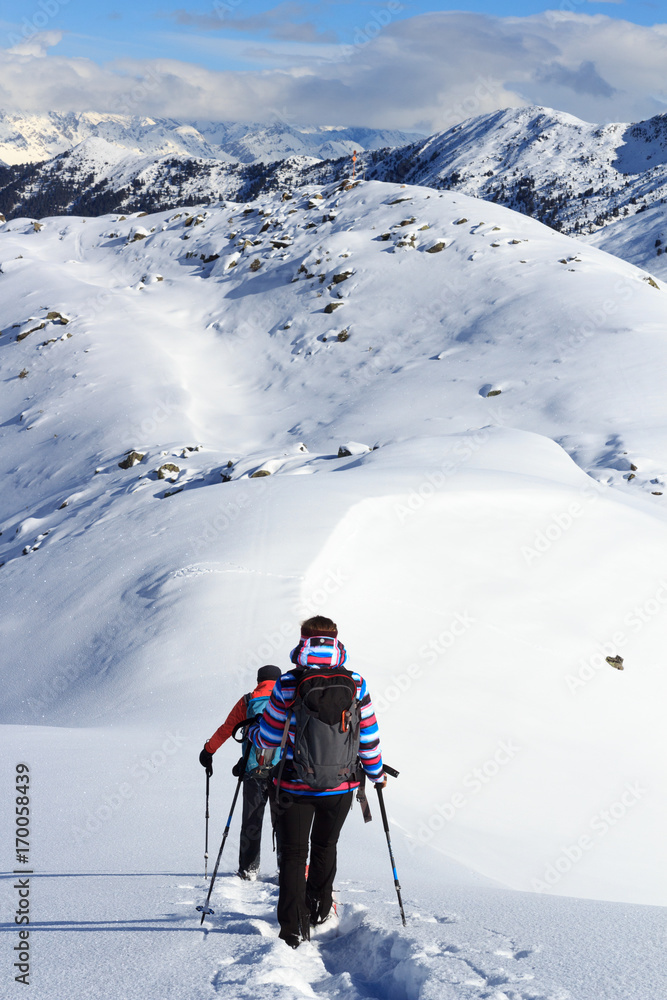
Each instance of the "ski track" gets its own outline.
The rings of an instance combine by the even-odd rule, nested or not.
[[[312,940],[293,952],[279,938],[275,914],[279,888],[270,882],[244,883],[229,874],[218,878],[210,901],[216,913],[204,925],[203,945],[215,955],[221,942],[230,948],[224,956],[217,954],[210,982],[216,996],[239,999],[273,1000],[303,997],[354,1000],[571,1000],[570,991],[536,982],[529,958],[541,950],[540,945],[516,942],[500,932],[481,928],[474,939],[466,939],[469,927],[460,934],[460,917],[454,914],[407,913],[408,925],[402,929],[396,904],[380,902],[381,910],[374,914],[366,904],[349,901],[349,895],[370,895],[350,882],[345,883],[338,926],[330,929],[316,928]],[[206,892],[205,883],[197,889]]]

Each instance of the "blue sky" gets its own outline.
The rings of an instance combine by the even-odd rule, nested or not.
[[[268,68],[282,63],[289,54],[302,55],[306,49],[326,55],[329,45],[351,44],[368,29],[371,35],[390,18],[393,23],[435,11],[465,11],[501,17],[528,17],[550,9],[603,15],[647,26],[667,20],[661,4],[644,0],[554,0],[552,4],[537,0],[515,0],[509,3],[496,0],[464,0],[452,6],[432,0],[319,0],[282,0],[218,0],[180,3],[173,5],[156,0],[138,3],[131,0],[47,0],[4,0],[2,24],[7,38],[25,33],[26,29],[59,29],[65,33],[57,49],[61,56],[87,57],[99,63],[126,57],[190,59],[210,69],[238,70]]]
[[[555,0],[550,6],[536,0],[463,0],[450,9],[433,0],[181,0],[172,5],[165,0],[97,0],[4,0],[0,29],[0,108],[9,111],[90,111],[127,113],[191,120],[277,120],[307,124],[339,124],[435,131],[476,114],[530,104],[553,108],[592,122],[637,121],[667,111],[667,10],[651,0]]]

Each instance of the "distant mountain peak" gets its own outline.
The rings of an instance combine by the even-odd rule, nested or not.
[[[133,116],[92,112],[49,112],[41,114],[25,114],[0,111],[0,159],[10,164],[45,161],[94,135],[139,153],[146,153],[158,156],[173,153],[247,163],[275,161],[293,153],[316,156],[320,148],[326,146],[326,156],[344,155],[354,147],[360,151],[410,143],[421,137],[418,133],[339,126],[300,126],[275,120],[268,123],[184,121],[138,115]]]

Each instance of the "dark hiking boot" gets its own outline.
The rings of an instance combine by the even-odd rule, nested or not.
[[[236,874],[240,878],[243,880],[256,881],[258,877],[259,871],[258,869],[249,869],[247,870],[239,869]]]
[[[309,909],[309,922],[312,927],[322,923],[327,919],[331,909],[324,913],[321,900],[315,896],[306,891],[306,902]]]

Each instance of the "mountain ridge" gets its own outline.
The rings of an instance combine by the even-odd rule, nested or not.
[[[277,119],[268,123],[240,122],[190,121],[139,115],[105,114],[90,112],[51,112],[26,115],[0,111],[0,160],[9,165],[42,162],[70,149],[89,138],[101,138],[140,154],[164,155],[179,154],[231,162],[251,163],[268,162],[296,155],[312,155],[324,159],[352,153],[355,148],[360,151],[413,142],[420,134],[363,127],[329,126],[301,126]]]
[[[636,124],[614,123],[600,127],[547,108],[531,107],[494,112],[473,118],[427,138],[400,146],[362,151],[360,143],[356,169],[359,177],[457,191],[515,209],[567,234],[578,236],[602,248],[625,254],[632,263],[667,277],[667,113]],[[107,212],[155,211],[228,199],[242,202],[271,191],[339,181],[353,172],[350,154],[328,159],[301,153],[267,163],[257,160],[245,164],[220,157],[194,156],[182,151],[140,153],[98,136],[90,136],[76,146],[43,163],[0,168],[0,208],[8,218],[60,214],[98,215]],[[650,210],[651,224],[643,225],[639,215]]]

